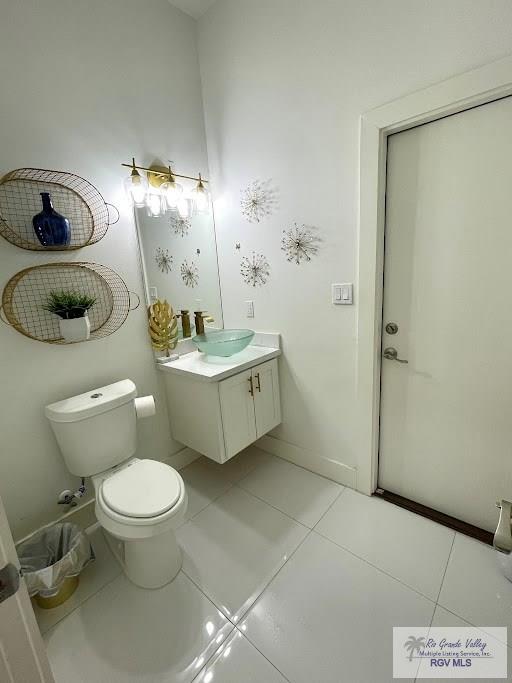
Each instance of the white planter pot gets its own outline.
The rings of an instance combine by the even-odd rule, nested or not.
[[[90,322],[87,313],[83,317],[71,319],[60,319],[59,321],[60,331],[63,338],[69,342],[75,342],[84,341],[90,338]]]

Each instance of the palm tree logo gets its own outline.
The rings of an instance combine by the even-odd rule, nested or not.
[[[415,651],[419,652],[421,648],[425,647],[425,637],[415,637],[411,635],[404,644],[404,648],[409,651],[409,661],[412,662]]]

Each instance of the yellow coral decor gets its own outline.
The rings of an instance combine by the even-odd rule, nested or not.
[[[178,341],[178,328],[177,319],[174,313],[173,309],[167,301],[158,300],[148,307],[149,327],[149,332],[153,348],[159,351],[164,351],[168,357],[172,349],[176,348]]]

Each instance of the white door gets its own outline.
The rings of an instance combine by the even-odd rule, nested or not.
[[[383,330],[383,349],[396,349],[397,357],[408,363],[382,357],[382,376],[379,469],[379,486],[492,532],[497,525],[496,499],[512,499],[512,98],[506,98],[392,136],[388,140],[383,327],[392,322],[399,327],[395,335]]]
[[[0,498],[0,682],[5,683],[52,683],[54,680],[52,675],[24,581],[20,579],[18,591],[3,600],[1,595],[9,594],[13,574],[17,574],[19,567],[18,559],[2,503]],[[10,572],[4,568],[10,566],[16,571]]]
[[[226,455],[227,460],[256,440],[256,428],[253,396],[255,391],[251,369],[219,382],[219,390]]]
[[[281,423],[280,401],[277,360],[273,359],[253,369],[253,376],[254,396],[257,438],[259,438]]]

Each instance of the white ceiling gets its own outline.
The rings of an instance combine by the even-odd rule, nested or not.
[[[196,19],[203,15],[216,0],[168,0],[172,5],[178,8],[191,16]]]

